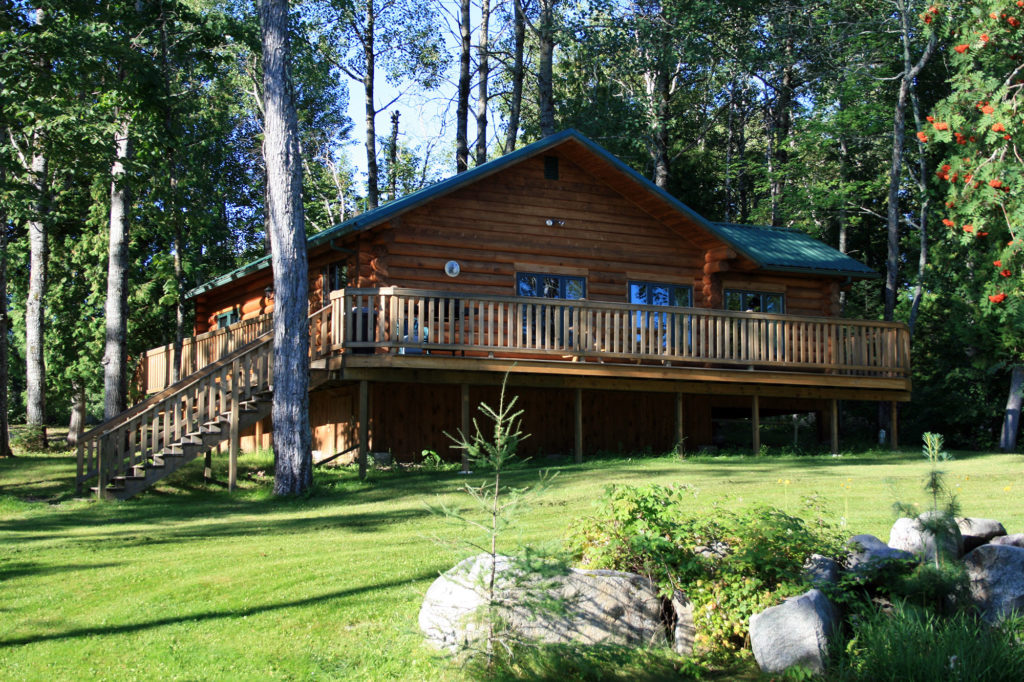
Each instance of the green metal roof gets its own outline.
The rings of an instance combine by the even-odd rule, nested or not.
[[[716,222],[717,232],[728,242],[747,254],[764,269],[775,271],[798,272],[864,278],[878,277],[877,273],[865,265],[799,230],[781,227],[746,225]]]
[[[570,139],[574,140],[689,218],[765,269],[863,277],[878,276],[871,269],[801,232],[779,228],[749,226],[710,222],[593,141],[574,129],[567,129],[393,201],[309,237],[306,248],[311,249],[351,234],[369,229],[405,212],[557,146]],[[188,299],[270,266],[270,256],[265,256],[188,291],[184,297]]]

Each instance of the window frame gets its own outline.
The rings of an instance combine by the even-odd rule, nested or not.
[[[242,320],[237,307],[232,309],[215,315],[215,329],[224,329]],[[226,324],[221,324],[224,319],[228,320]]]
[[[671,307],[693,307],[693,286],[689,285],[638,279],[628,279],[626,295],[628,303],[632,305],[653,305]],[[651,287],[662,287],[669,290],[669,299],[671,302],[675,298],[673,294],[674,290],[685,290],[687,295],[687,305],[681,306],[677,306],[672,303],[663,304],[646,301],[642,302],[633,300],[633,289],[634,285],[640,285],[648,287],[648,294],[647,298],[650,298]]]
[[[515,273],[515,295],[524,298],[540,298],[552,300],[584,300],[587,296],[587,279],[585,275],[550,273],[531,271],[517,271]],[[558,279],[558,296],[544,296],[543,292],[536,294],[522,294],[521,282],[523,277],[535,277],[539,280],[546,278]],[[581,296],[570,298],[565,295],[567,291],[567,283],[571,280],[579,281],[581,285]]]
[[[764,301],[766,297],[777,297],[780,304],[780,310],[769,312],[763,310],[763,303],[759,306],[761,310],[751,311],[764,314],[785,314],[786,310],[786,299],[785,292],[773,291],[768,291],[740,288],[723,289],[723,309],[738,312],[745,312],[752,309],[747,305],[748,297],[758,296]],[[740,295],[740,305],[738,309],[731,309],[729,306],[729,299],[730,295]]]

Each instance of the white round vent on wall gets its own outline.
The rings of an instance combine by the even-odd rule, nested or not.
[[[446,263],[444,267],[445,272],[448,276],[453,278],[459,276],[461,269],[459,264],[457,261],[451,260]]]

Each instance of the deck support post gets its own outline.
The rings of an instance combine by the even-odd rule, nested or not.
[[[890,401],[890,440],[891,450],[897,450],[899,446],[898,409],[898,403],[895,401]]]
[[[829,411],[830,419],[830,442],[832,454],[838,454],[839,450],[839,425],[838,402],[836,399],[831,399]]]
[[[204,472],[203,476],[205,481],[209,481],[213,479],[212,466],[212,450],[208,450],[204,456]]]
[[[367,380],[361,380],[359,383],[359,429],[358,456],[359,476],[360,480],[364,480],[366,475],[367,467],[367,460],[369,429],[368,421],[369,417],[369,393]]]
[[[759,396],[755,393],[752,397],[752,449],[754,455],[758,455],[761,447],[760,430],[760,421]]]
[[[676,454],[683,455],[685,451],[684,445],[685,439],[685,428],[683,404],[683,398],[682,393],[676,392],[675,396],[675,446]]]
[[[461,435],[463,439],[467,439],[471,438],[470,431],[471,427],[470,412],[470,404],[469,385],[464,383],[460,387]],[[469,472],[469,465],[468,456],[466,450],[462,448],[461,453],[461,468],[463,472]]]
[[[582,404],[582,389],[576,387],[575,393],[574,446],[575,463],[582,463],[583,459],[582,446],[583,448],[583,435],[582,431],[583,427]]]
[[[229,431],[229,457],[228,488],[230,492],[235,489],[237,478],[237,461],[239,452],[240,438],[239,422],[240,418],[240,388],[239,384],[241,370],[239,360],[235,359],[232,363],[231,372],[231,401]]]

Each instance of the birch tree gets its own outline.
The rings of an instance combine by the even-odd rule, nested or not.
[[[274,494],[279,495],[296,495],[308,490],[312,483],[311,429],[308,410],[309,363],[307,254],[302,203],[302,175],[297,119],[289,73],[288,0],[263,0],[260,8],[264,99],[264,152],[267,169],[267,209],[275,298],[274,329],[274,385],[272,410],[275,471]]]

